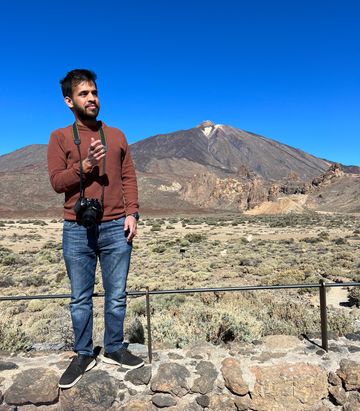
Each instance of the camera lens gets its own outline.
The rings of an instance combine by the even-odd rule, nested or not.
[[[98,212],[97,213],[97,209],[91,206],[88,206],[84,211],[82,215],[82,223],[84,227],[89,228],[93,227],[95,225]]]

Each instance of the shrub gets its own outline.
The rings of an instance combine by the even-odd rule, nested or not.
[[[333,240],[336,245],[343,245],[348,244],[348,241],[344,238],[341,237],[337,238]]]
[[[152,248],[152,251],[156,253],[164,253],[166,250],[166,246],[162,244],[160,244],[156,245],[156,246]]]
[[[43,220],[33,220],[32,223],[34,225],[44,226],[49,225]]]
[[[323,240],[323,238],[319,236],[320,237],[308,237],[304,238],[301,240],[299,241],[305,242],[310,244],[319,243],[317,242],[322,242]]]
[[[48,241],[43,245],[42,249],[47,250],[45,249],[54,250],[62,250],[62,245],[61,243],[57,243],[53,241]]]
[[[21,263],[21,259],[16,255],[12,254],[8,254],[2,255],[1,254],[0,252],[0,265],[1,264],[5,266],[11,266],[16,265]]]
[[[58,263],[62,260],[61,255],[57,250],[45,248],[41,250],[37,257],[38,262],[41,264],[45,264],[49,263],[53,264]]]
[[[347,312],[345,312],[340,309],[336,309],[335,311],[330,311],[328,315],[328,324],[329,330],[330,330],[341,336],[352,331],[353,329],[353,321],[352,319]]]
[[[33,286],[38,287],[42,285],[46,285],[47,284],[47,280],[44,274],[34,274],[21,280],[21,284],[26,287],[28,287]]]
[[[3,288],[11,287],[15,285],[15,282],[13,278],[9,276],[2,278],[0,278],[0,287]]]
[[[141,299],[137,298],[138,299],[132,299],[130,300],[128,305],[129,307],[129,311],[136,316],[145,316],[146,312],[146,307],[144,299],[142,297]]]
[[[29,339],[25,333],[18,324],[10,323],[0,323],[0,350],[9,351],[28,351],[31,347],[31,343]]]
[[[355,305],[358,307],[360,307],[360,287],[354,287],[349,291],[348,295],[349,301],[351,305]]]
[[[202,234],[198,233],[189,233],[185,235],[184,239],[190,242],[191,243],[198,243],[204,240],[205,238],[206,237]]]
[[[150,230],[151,231],[155,232],[154,231],[158,232],[156,231],[161,231],[161,226],[157,225],[153,225]]]
[[[183,347],[198,340],[205,340],[217,344],[234,340],[239,341],[251,341],[260,337],[262,328],[262,323],[255,318],[254,315],[237,302],[230,299],[219,299],[208,301],[206,305],[202,303],[200,298],[187,297],[180,295],[175,298],[175,296],[166,296],[161,299],[162,304],[156,303],[152,317],[154,341],[162,341],[167,344],[177,347]]]
[[[186,247],[190,245],[190,242],[187,240],[184,239],[180,241],[179,245],[182,247]]]
[[[0,257],[1,255],[1,254],[6,253],[10,253],[12,252],[10,248],[9,250],[9,248],[4,246],[0,246]]]
[[[56,283],[60,283],[65,277],[66,276],[66,272],[64,271],[60,271],[56,273],[55,281]]]
[[[262,319],[264,326],[264,335],[278,334],[297,335],[304,333],[315,332],[319,330],[320,317],[318,309],[313,309],[300,303],[287,302],[281,303],[276,303],[270,300],[264,305],[264,309],[259,314]]]
[[[39,312],[45,309],[49,304],[49,302],[45,300],[31,300],[28,305],[27,311],[34,313],[35,312]]]
[[[127,338],[130,344],[131,343],[135,343],[144,344],[145,342],[145,335],[144,328],[141,322],[138,317],[134,317],[136,318],[132,318],[127,328]]]
[[[324,239],[324,240],[329,239],[329,236],[328,232],[324,231],[323,231],[319,233],[318,237]]]

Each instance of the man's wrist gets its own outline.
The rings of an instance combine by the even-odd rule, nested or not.
[[[89,160],[87,159],[89,158],[85,158],[82,162],[82,166],[84,173],[90,173],[92,171],[93,167],[93,166]]]
[[[137,222],[140,218],[140,214],[137,212],[133,212],[135,213],[130,213],[126,215],[126,217],[131,216],[135,218]]]

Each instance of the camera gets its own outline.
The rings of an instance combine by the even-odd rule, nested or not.
[[[97,199],[91,199],[80,197],[77,201],[74,207],[74,210],[76,214],[77,219],[84,227],[89,228],[93,227],[96,223],[98,216],[103,212],[102,207],[100,203]]]

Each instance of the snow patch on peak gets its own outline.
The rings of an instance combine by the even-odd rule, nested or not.
[[[207,121],[204,121],[200,124],[197,126],[203,133],[208,139],[216,127],[216,125],[212,122],[209,120],[205,120]]]
[[[209,136],[213,130],[214,127],[210,126],[208,127],[206,127],[202,129],[202,131],[206,137],[210,137]]]

